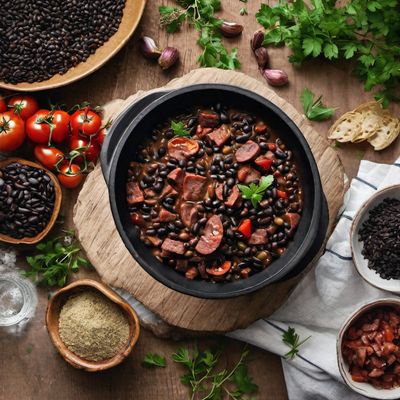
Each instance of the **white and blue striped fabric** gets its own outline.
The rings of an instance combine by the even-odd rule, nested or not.
[[[354,216],[362,204],[378,190],[384,187],[400,183],[400,158],[394,164],[390,165],[362,161],[357,176],[353,180],[345,198],[345,206],[341,214],[337,225],[326,246],[325,252],[316,265],[299,284],[284,305],[268,319],[257,321],[247,328],[230,333],[228,336],[247,342],[282,356],[288,351],[288,347],[282,342],[282,332],[290,326],[295,328],[301,338],[312,337],[301,346],[300,355],[291,361],[281,359],[290,400],[337,400],[342,398],[348,400],[356,400],[366,398],[352,392],[343,383],[337,366],[336,353],[336,336],[343,321],[363,303],[384,297],[396,297],[393,294],[374,288],[363,280],[356,271],[352,261],[349,238],[351,225]]]

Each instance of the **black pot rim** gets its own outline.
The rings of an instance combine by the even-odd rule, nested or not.
[[[115,149],[109,166],[103,166],[103,170],[108,177],[109,197],[114,221],[126,247],[141,267],[155,279],[173,290],[189,295],[202,298],[230,298],[235,297],[253,292],[269,284],[277,281],[296,267],[307,254],[315,240],[322,213],[323,194],[317,165],[310,148],[299,128],[283,110],[265,98],[251,91],[231,85],[221,84],[198,84],[183,87],[169,92],[161,92],[159,97],[153,101],[141,111],[137,115],[124,130]],[[251,284],[247,284],[251,278],[242,281],[240,286],[232,287],[239,282],[233,282],[218,284],[209,283],[209,285],[218,285],[220,290],[213,292],[208,292],[194,287],[193,282],[186,279],[178,283],[166,278],[163,271],[150,265],[134,247],[123,226],[116,203],[115,186],[118,160],[127,140],[134,132],[136,127],[144,117],[175,97],[191,92],[208,89],[226,91],[235,95],[246,96],[268,108],[289,126],[292,133],[300,143],[307,157],[307,161],[313,177],[314,191],[314,206],[312,216],[306,236],[302,240],[295,253],[282,269],[274,274]],[[113,125],[112,130],[116,129],[118,123]],[[260,272],[253,276],[260,276]]]

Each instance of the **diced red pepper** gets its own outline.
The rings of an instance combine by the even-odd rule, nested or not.
[[[389,326],[385,326],[384,331],[384,337],[386,342],[392,342],[394,339],[394,334],[393,329]]]
[[[252,226],[251,220],[249,219],[245,219],[240,225],[238,228],[238,231],[243,234],[246,238],[250,238],[251,234]]]
[[[277,194],[278,198],[283,199],[287,199],[288,197],[286,192],[285,191],[277,190]]]
[[[276,149],[276,144],[272,143],[268,143],[268,149],[271,151],[275,151]]]
[[[358,382],[367,382],[368,380],[368,379],[364,377],[360,374],[352,374],[351,377],[352,375],[352,380]]]
[[[255,163],[266,171],[268,171],[270,168],[273,162],[273,161],[267,158],[263,157],[258,157],[255,161]]]
[[[231,262],[229,261],[225,261],[222,265],[218,266],[213,266],[210,268],[206,268],[206,272],[211,275],[216,276],[221,276],[225,274],[230,270],[231,266]]]

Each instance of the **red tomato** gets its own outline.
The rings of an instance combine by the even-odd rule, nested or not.
[[[245,219],[240,225],[238,228],[238,231],[243,234],[246,238],[250,238],[251,234],[252,224],[250,219]]]
[[[100,148],[99,144],[95,141],[93,140],[83,139],[76,137],[72,137],[70,143],[70,149],[72,150],[76,150],[81,151],[81,153],[86,155],[86,159],[89,161],[96,162],[98,158],[100,152]]]
[[[287,199],[288,197],[286,192],[285,191],[277,190],[277,194],[278,198],[283,199]]]
[[[71,127],[73,136],[77,136],[81,134],[85,136],[92,136],[97,134],[100,129],[101,125],[101,117],[96,113],[92,111],[87,107],[83,108],[85,109],[77,110],[71,117]]]
[[[46,110],[40,110],[27,120],[26,131],[29,138],[35,143],[46,144],[50,145],[52,141],[58,143],[62,143],[67,138],[69,131],[69,123],[70,117],[65,111],[59,110],[52,111]]]
[[[6,152],[10,152],[16,150],[21,146],[24,141],[25,137],[24,121],[19,117],[15,115],[11,112],[5,112],[0,114],[0,151]]]
[[[269,170],[273,162],[271,159],[266,158],[262,156],[260,157],[258,157],[255,161],[256,164],[266,171]]]
[[[49,169],[54,169],[56,164],[62,159],[64,159],[64,153],[56,148],[54,147],[50,147],[43,145],[36,145],[34,151],[35,158],[44,166]]]
[[[27,95],[17,95],[10,98],[8,103],[8,107],[14,112],[14,114],[18,115],[25,121],[39,110],[39,105],[35,98],[31,96]]]
[[[6,112],[7,110],[7,105],[3,97],[0,94],[0,113]]]
[[[113,120],[109,119],[103,128],[101,128],[95,138],[97,142],[101,145],[104,143],[105,138],[109,132],[110,128],[112,124],[112,121]]]
[[[71,188],[71,189],[76,187],[80,184],[82,180],[82,176],[80,167],[76,164],[71,164],[70,167],[67,163],[66,165],[62,166],[58,175],[58,179],[61,184],[65,187],[67,188]]]
[[[221,276],[225,274],[230,270],[231,266],[231,262],[229,261],[225,261],[222,265],[218,266],[213,266],[210,268],[206,268],[206,272],[211,275],[217,276]]]

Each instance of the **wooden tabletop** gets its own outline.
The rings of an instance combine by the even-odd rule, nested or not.
[[[68,400],[72,399],[87,400],[109,400],[130,399],[151,400],[188,399],[187,389],[178,381],[183,369],[169,361],[166,369],[146,370],[139,364],[147,352],[157,352],[169,358],[179,345],[194,345],[195,339],[187,340],[183,343],[154,337],[151,333],[143,331],[136,348],[126,362],[112,370],[99,374],[91,374],[76,370],[65,363],[55,351],[46,332],[44,314],[49,290],[40,289],[36,314],[26,330],[17,337],[0,330],[0,398],[7,400],[35,399],[46,400]],[[200,50],[196,45],[197,33],[185,27],[179,34],[169,35],[159,28],[158,17],[158,6],[173,1],[151,0],[148,4],[138,32],[113,60],[91,76],[70,86],[41,94],[43,98],[50,96],[52,100],[72,105],[86,99],[95,104],[103,104],[115,98],[124,98],[140,89],[149,89],[163,85],[174,77],[180,76],[198,66],[196,62]],[[300,69],[294,69],[287,61],[288,49],[271,49],[270,54],[272,67],[287,70],[291,84],[276,92],[300,110],[299,96],[304,87],[308,87],[317,94],[323,94],[327,104],[338,108],[336,117],[363,102],[371,99],[371,95],[364,93],[361,84],[352,76],[348,65],[318,61],[307,64]],[[288,399],[279,358],[262,350],[251,348],[249,371],[260,388],[258,400],[281,400]],[[240,16],[239,11],[245,4],[238,0],[221,0],[225,10],[221,13],[225,19],[242,23],[246,27],[240,39],[230,40],[230,45],[238,47],[242,66],[241,71],[258,79],[261,85],[267,84],[259,74],[249,46],[249,41],[254,31],[259,28],[254,15],[262,1],[249,1],[247,5],[249,16]],[[168,72],[163,72],[153,63],[143,59],[138,51],[137,40],[141,32],[151,36],[163,47],[169,45],[178,47],[182,55],[180,65]],[[400,153],[400,145],[399,140],[386,151],[376,153],[366,144],[344,146],[337,150],[344,165],[347,174],[350,178],[355,175],[361,158],[382,162],[392,162]],[[224,364],[231,364],[238,360],[243,345],[238,342],[220,337],[198,338],[198,346],[212,346],[223,340],[226,345]],[[63,206],[69,220],[76,193],[68,193]],[[325,136],[331,122],[314,123],[315,130]],[[22,256],[19,265],[24,266]],[[79,276],[96,275],[84,273]]]

